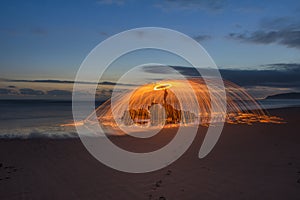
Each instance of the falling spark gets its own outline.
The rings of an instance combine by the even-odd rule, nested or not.
[[[220,122],[225,122],[229,124],[240,124],[267,123],[283,123],[281,118],[273,116],[269,116],[251,96],[242,88],[235,84],[228,81],[224,81],[226,93],[225,96],[221,86],[216,84],[213,80],[205,80],[198,78],[193,78],[188,80],[167,80],[156,83],[152,83],[141,86],[134,91],[127,91],[118,95],[104,103],[96,109],[94,115],[93,114],[84,121],[87,123],[94,123],[98,121],[104,126],[117,127],[121,126],[134,127],[144,127],[157,126],[172,127],[179,125],[199,124],[205,126]],[[213,90],[208,90],[207,83],[213,86]],[[216,106],[217,112],[213,112],[212,104]],[[224,108],[223,103],[226,97],[227,107]]]

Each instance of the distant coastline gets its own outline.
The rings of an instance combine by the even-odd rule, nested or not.
[[[300,99],[300,93],[294,92],[290,93],[284,93],[273,95],[268,96],[264,99]]]

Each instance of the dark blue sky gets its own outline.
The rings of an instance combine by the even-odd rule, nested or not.
[[[161,1],[115,0],[87,0],[67,1],[49,0],[23,1],[6,0],[1,1],[0,12],[0,65],[1,72],[0,79],[49,79],[72,80],[85,56],[100,42],[116,33],[133,28],[149,26],[155,26],[169,28],[182,32],[198,40],[205,48],[220,68],[260,70],[270,66],[274,68],[278,64],[287,65],[300,63],[300,2],[296,0],[274,1],[261,1],[215,0],[210,1],[200,0],[165,0]]]

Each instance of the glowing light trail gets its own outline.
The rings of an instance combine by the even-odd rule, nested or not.
[[[223,81],[226,89],[227,110],[224,110],[220,100],[225,97],[221,95],[221,90],[219,86],[214,84],[213,78],[209,84],[213,85],[213,91],[209,91],[205,82],[199,78],[193,78],[188,80],[169,80],[148,84],[141,86],[132,92],[125,92],[116,96],[113,103],[109,100],[104,103],[95,110],[96,115],[90,115],[98,118],[89,117],[84,121],[91,123],[100,122],[102,125],[114,127],[123,126],[137,126],[144,127],[157,126],[174,127],[174,125],[180,125],[199,124],[205,126],[212,123],[222,122],[226,122],[230,124],[250,124],[259,122],[264,123],[282,123],[280,118],[268,115],[252,97],[242,88],[235,84],[228,81]],[[211,108],[211,103],[214,103],[219,108],[217,112],[212,113]]]

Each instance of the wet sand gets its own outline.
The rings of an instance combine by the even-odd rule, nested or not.
[[[300,123],[299,118],[300,108],[285,108],[283,109],[275,109],[268,111],[273,115],[283,117],[287,124],[279,124],[226,125],[218,142],[211,153],[203,159],[198,158],[198,152],[204,136],[205,128],[201,129],[192,145],[182,157],[172,164],[158,171],[142,174],[129,174],[116,171],[105,166],[92,157],[83,146],[79,139],[32,139],[22,140],[12,139],[0,140],[0,199],[52,199],[87,199],[91,200],[96,199],[176,199],[180,200],[199,199],[300,199]],[[119,137],[111,139],[117,144],[137,152],[154,148],[158,148],[171,139],[172,133],[167,132],[142,142],[136,142],[130,137]]]

